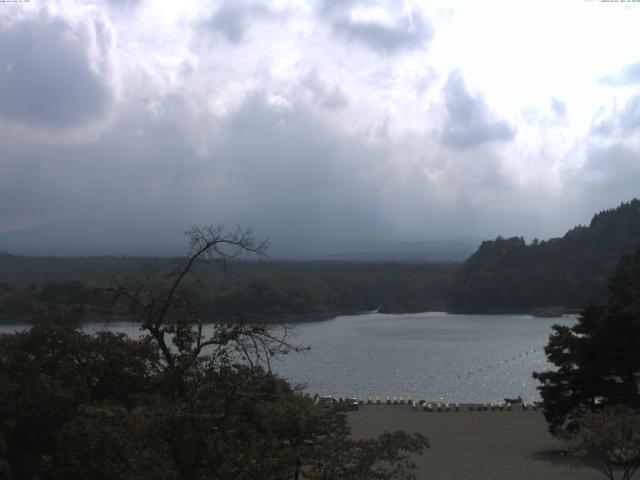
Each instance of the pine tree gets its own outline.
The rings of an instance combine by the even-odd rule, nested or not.
[[[602,409],[609,405],[621,405],[640,409],[640,247],[634,257],[626,256],[621,259],[609,282],[609,297],[604,305],[587,305],[581,312],[574,327],[555,325],[545,350],[548,360],[558,368],[553,371],[537,372],[532,375],[542,383],[539,387],[544,403],[544,414],[552,434],[560,434],[574,431],[577,427],[577,419],[583,412]]]

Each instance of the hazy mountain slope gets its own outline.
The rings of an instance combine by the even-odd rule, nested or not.
[[[257,239],[270,239],[269,257],[278,260],[346,260],[369,261],[460,261],[468,257],[479,244],[479,239],[432,240],[429,236],[407,231],[392,221],[365,209],[340,205],[317,205],[301,204],[259,208],[225,218],[219,223],[232,230],[239,226],[253,228]],[[0,251],[18,254],[45,256],[88,256],[115,255],[142,256],[169,256],[183,254],[188,241],[181,233],[191,226],[187,218],[182,229],[172,228],[171,223],[141,222],[137,225],[112,226],[95,221],[91,224],[59,223],[0,234]]]

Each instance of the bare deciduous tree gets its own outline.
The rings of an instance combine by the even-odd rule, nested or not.
[[[219,226],[194,226],[185,233],[189,237],[190,247],[188,254],[180,260],[176,267],[168,271],[161,269],[147,268],[144,274],[129,282],[112,281],[105,290],[113,295],[112,306],[124,300],[132,305],[141,328],[156,342],[162,354],[166,368],[178,373],[187,371],[199,359],[203,349],[209,349],[210,358],[229,362],[229,355],[239,355],[252,366],[256,361],[268,364],[270,356],[298,348],[287,342],[287,328],[279,329],[277,335],[265,324],[246,321],[240,316],[229,319],[219,319],[213,328],[213,333],[208,335],[204,332],[202,319],[197,309],[185,294],[185,282],[188,277],[196,277],[196,267],[200,264],[217,264],[226,269],[228,263],[245,255],[251,255],[261,258],[265,257],[269,245],[268,241],[257,241],[252,230],[239,228],[230,233]]]

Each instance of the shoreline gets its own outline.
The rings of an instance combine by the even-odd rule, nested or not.
[[[258,314],[252,314],[244,317],[246,321],[250,322],[254,321],[272,325],[304,323],[318,323],[333,320],[339,317],[348,317],[372,314],[405,316],[406,315],[435,314],[458,315],[462,316],[493,315],[497,316],[508,315],[518,315],[529,316],[533,318],[564,318],[568,316],[579,314],[580,309],[565,309],[561,311],[556,310],[540,312],[516,310],[512,311],[453,311],[431,310],[416,312],[393,312],[387,311],[383,312],[379,310],[353,311],[297,315],[293,314],[285,314],[263,317]],[[77,320],[78,325],[101,323],[117,323],[122,322],[133,323],[137,321],[128,316],[91,314]],[[40,323],[47,320],[37,316],[12,316],[10,319],[0,315],[0,325],[20,325],[25,326]],[[218,323],[214,320],[207,320],[202,322],[203,325]]]

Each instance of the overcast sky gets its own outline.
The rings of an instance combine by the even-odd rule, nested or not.
[[[382,1],[335,0],[223,1],[147,0],[32,1],[25,3],[0,3],[0,233],[34,229],[63,229],[88,242],[97,238],[157,240],[160,234],[183,231],[193,223],[253,223],[259,228],[311,228],[305,219],[316,219],[321,228],[360,229],[366,233],[415,239],[509,235],[544,238],[559,235],[577,223],[588,223],[593,213],[640,196],[640,4],[569,0],[490,1]]]

